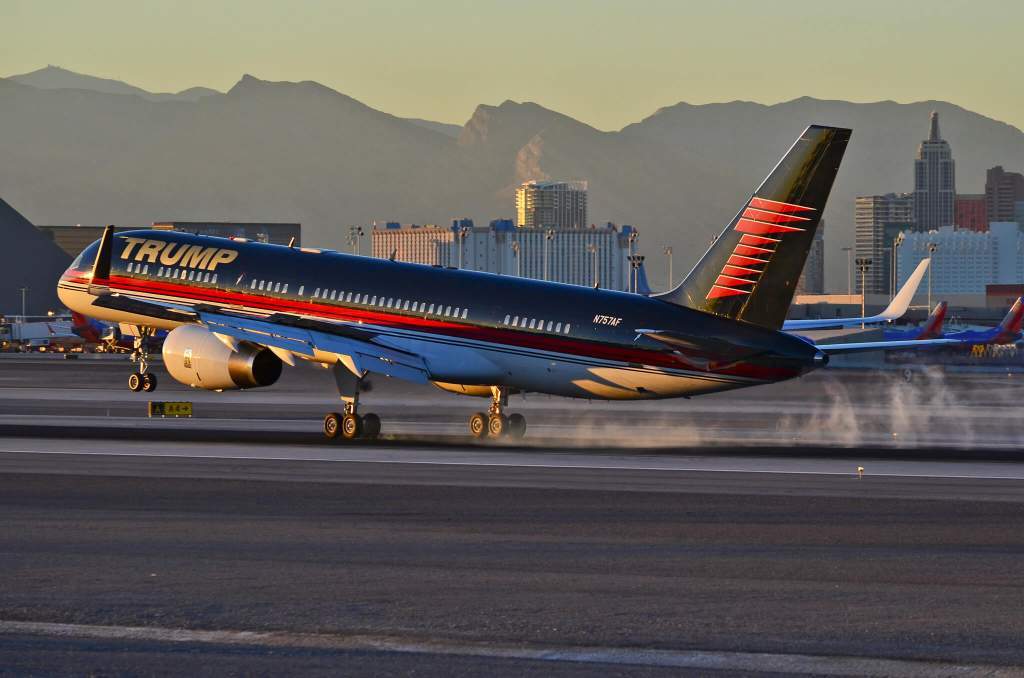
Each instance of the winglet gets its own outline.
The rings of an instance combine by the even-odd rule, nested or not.
[[[112,241],[115,226],[111,225],[107,225],[104,229],[97,252],[93,267],[92,276],[92,280],[107,280],[110,276],[111,261]]]
[[[880,320],[891,321],[902,317],[906,312],[921,282],[930,263],[930,258],[926,258],[921,261],[886,309],[876,317]]]

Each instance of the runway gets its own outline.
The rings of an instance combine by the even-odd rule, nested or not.
[[[3,674],[144,673],[319,675],[709,675],[1024,675],[1024,465],[1018,461],[1016,417],[1009,416],[1017,388],[1006,375],[943,376],[943,399],[960,399],[973,436],[940,443],[930,433],[896,444],[872,381],[854,373],[840,378],[851,411],[872,443],[814,443],[771,428],[772,408],[795,409],[835,383],[828,376],[761,396],[733,393],[698,406],[680,428],[672,420],[700,402],[645,403],[627,411],[640,426],[664,422],[665,434],[633,441],[618,421],[615,435],[580,431],[619,410],[601,405],[528,398],[512,405],[531,419],[531,438],[521,444],[475,443],[461,433],[462,419],[480,402],[382,382],[365,396],[391,430],[389,439],[370,444],[327,445],[318,438],[318,415],[333,402],[329,382],[315,371],[261,393],[195,394],[161,382],[161,397],[193,396],[201,416],[193,420],[149,420],[141,415],[145,400],[122,390],[122,363],[0,362],[0,667]]]

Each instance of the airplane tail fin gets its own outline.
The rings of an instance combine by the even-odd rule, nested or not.
[[[654,297],[679,305],[775,329],[781,329],[851,133],[849,129],[812,125],[806,129],[687,276],[675,289]]]
[[[947,311],[948,305],[946,301],[940,301],[935,307],[927,319],[917,339],[936,339],[942,337],[942,329]]]
[[[1007,314],[997,328],[996,338],[995,343],[1013,343],[1020,338],[1022,327],[1022,321],[1024,321],[1024,298],[1018,297]]]

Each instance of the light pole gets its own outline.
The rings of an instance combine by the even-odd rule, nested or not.
[[[901,231],[893,241],[892,250],[892,286],[891,284],[892,297],[894,300],[898,287],[898,251],[903,242],[904,235]]]
[[[521,278],[521,268],[520,247],[520,243],[517,241],[511,241],[511,248],[516,261],[516,276]]]
[[[857,258],[855,262],[861,275],[861,317],[865,317],[866,283],[866,274],[872,264],[872,259],[868,258]],[[863,321],[860,328],[865,329],[865,323]]]
[[[593,285],[595,289],[599,287],[598,262],[598,256],[597,258],[598,249],[596,244],[591,243],[586,246],[587,252],[593,255],[592,259]]]
[[[25,322],[26,310],[27,307],[26,300],[27,293],[30,291],[30,287],[22,287],[18,289],[20,289],[22,300],[22,322]]]
[[[632,273],[631,280],[632,293],[639,293],[638,284],[639,270],[645,258],[643,255],[630,255],[629,259],[631,266],[631,271]]]
[[[360,255],[360,248],[361,238],[363,237],[364,233],[362,226],[350,226],[349,229],[350,233],[348,239],[349,244],[353,249],[353,253]]]
[[[458,246],[458,268],[463,269],[464,249],[464,240],[468,233],[465,228],[460,228],[455,232]]]
[[[664,248],[664,253],[667,257],[668,261],[668,283],[667,290],[673,289],[674,282],[673,277],[673,248],[670,246]]]
[[[847,261],[848,265],[847,267],[848,288],[848,292],[847,297],[852,296],[852,247],[844,247],[841,249],[847,253]]]
[[[545,232],[545,237],[543,255],[543,280],[547,281],[549,278],[549,250],[556,231],[552,229],[547,229]]]
[[[928,243],[928,249],[930,261],[928,269],[928,296],[927,309],[930,313],[932,306],[932,272],[935,266],[935,264],[933,256],[938,247],[937,243]]]

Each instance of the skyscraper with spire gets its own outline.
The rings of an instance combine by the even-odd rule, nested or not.
[[[915,162],[914,193],[914,212],[915,230],[926,231],[954,224],[955,180],[955,166],[949,144],[940,136],[938,113],[933,111],[930,117],[930,131],[928,139],[920,143]]]

